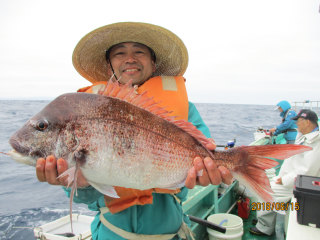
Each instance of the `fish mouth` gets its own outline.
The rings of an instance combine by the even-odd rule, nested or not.
[[[10,150],[9,152],[9,156],[14,160],[19,163],[25,164],[36,167],[36,160],[33,158],[29,156],[23,155],[18,152],[15,150]]]
[[[22,155],[28,155],[28,154],[30,150],[30,149],[22,145],[16,140],[14,138],[10,138],[9,141],[9,143],[16,152]]]

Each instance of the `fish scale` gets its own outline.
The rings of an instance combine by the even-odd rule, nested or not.
[[[149,131],[145,128],[136,128],[134,124],[125,124],[120,121],[114,121],[108,120],[105,124],[107,129],[113,128],[113,132],[101,132],[101,134],[87,138],[87,144],[94,146],[99,140],[97,139],[109,139],[112,144],[112,148],[111,151],[118,156],[110,157],[116,159],[116,162],[121,162],[121,165],[115,165],[115,162],[110,164],[115,167],[109,169],[109,172],[118,172],[107,177],[113,180],[105,179],[108,174],[104,174],[104,179],[99,179],[95,172],[96,171],[86,171],[86,165],[81,167],[84,176],[91,179],[95,182],[101,183],[110,182],[119,184],[119,180],[114,180],[118,178],[122,179],[129,174],[128,169],[131,171],[137,171],[139,174],[131,179],[130,187],[138,189],[146,189],[155,187],[164,186],[162,180],[165,179],[169,182],[168,186],[174,185],[168,179],[172,178],[172,173],[183,172],[178,174],[181,178],[177,180],[174,176],[176,182],[181,182],[186,176],[186,169],[190,169],[192,166],[192,162],[196,154],[192,155],[190,150],[188,161],[186,158],[188,149],[178,144],[175,144],[172,140],[152,131]],[[150,173],[155,176],[154,179],[160,182],[153,181],[151,185],[144,186],[143,184],[151,181],[146,181],[144,173]],[[164,163],[173,163],[176,167],[171,169],[171,171],[164,171],[167,165]],[[140,147],[137,148],[132,148],[132,143],[139,143],[141,144],[134,144]],[[92,162],[88,161],[91,166],[98,162],[96,159]],[[146,171],[145,168],[152,169],[154,171]],[[122,168],[127,164],[127,168]],[[137,185],[132,185],[134,181]],[[95,133],[98,129],[94,129]],[[153,161],[149,161],[149,159],[153,159]]]

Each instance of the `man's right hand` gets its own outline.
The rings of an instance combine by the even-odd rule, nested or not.
[[[50,155],[46,159],[40,158],[37,160],[36,169],[36,174],[39,181],[43,182],[47,182],[52,185],[56,185],[67,186],[67,180],[68,176],[66,176],[58,178],[58,175],[59,176],[68,169],[68,167],[67,163],[64,159],[60,159],[56,160],[54,156]],[[79,171],[77,182],[77,187],[85,187],[89,186],[89,184],[83,176],[80,170]]]
[[[276,128],[272,128],[268,131],[273,134],[276,130]]]

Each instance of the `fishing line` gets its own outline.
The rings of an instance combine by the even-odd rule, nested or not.
[[[245,133],[252,132],[256,132],[256,128],[255,130],[249,130],[241,133],[235,137],[234,136],[234,140],[239,136]]]

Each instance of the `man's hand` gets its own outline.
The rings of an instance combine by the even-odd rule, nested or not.
[[[273,128],[268,131],[273,134],[276,130],[276,128]]]
[[[282,178],[281,177],[277,177],[279,178],[275,179],[275,183],[278,184],[282,185],[283,183],[282,182]]]
[[[40,158],[37,160],[36,169],[36,174],[39,181],[43,182],[47,182],[52,185],[56,185],[67,186],[67,180],[68,176],[57,178],[59,176],[68,169],[68,165],[64,159],[60,159],[56,160],[54,156],[48,156],[46,159]],[[80,170],[79,171],[77,182],[77,187],[85,187],[89,186],[88,182],[86,180],[83,176]]]
[[[210,184],[214,185],[218,185],[222,182],[229,185],[233,183],[233,177],[230,171],[226,168],[222,166],[220,166],[217,168],[212,159],[208,157],[205,158],[204,161],[199,157],[197,157],[194,161],[194,167],[192,167],[189,171],[185,184],[186,188],[192,189],[196,186],[195,185],[207,186]],[[205,146],[210,150],[215,150],[216,146],[213,140],[209,139],[212,140],[212,144],[209,144]],[[202,175],[202,176],[197,177],[197,173],[203,170]]]

